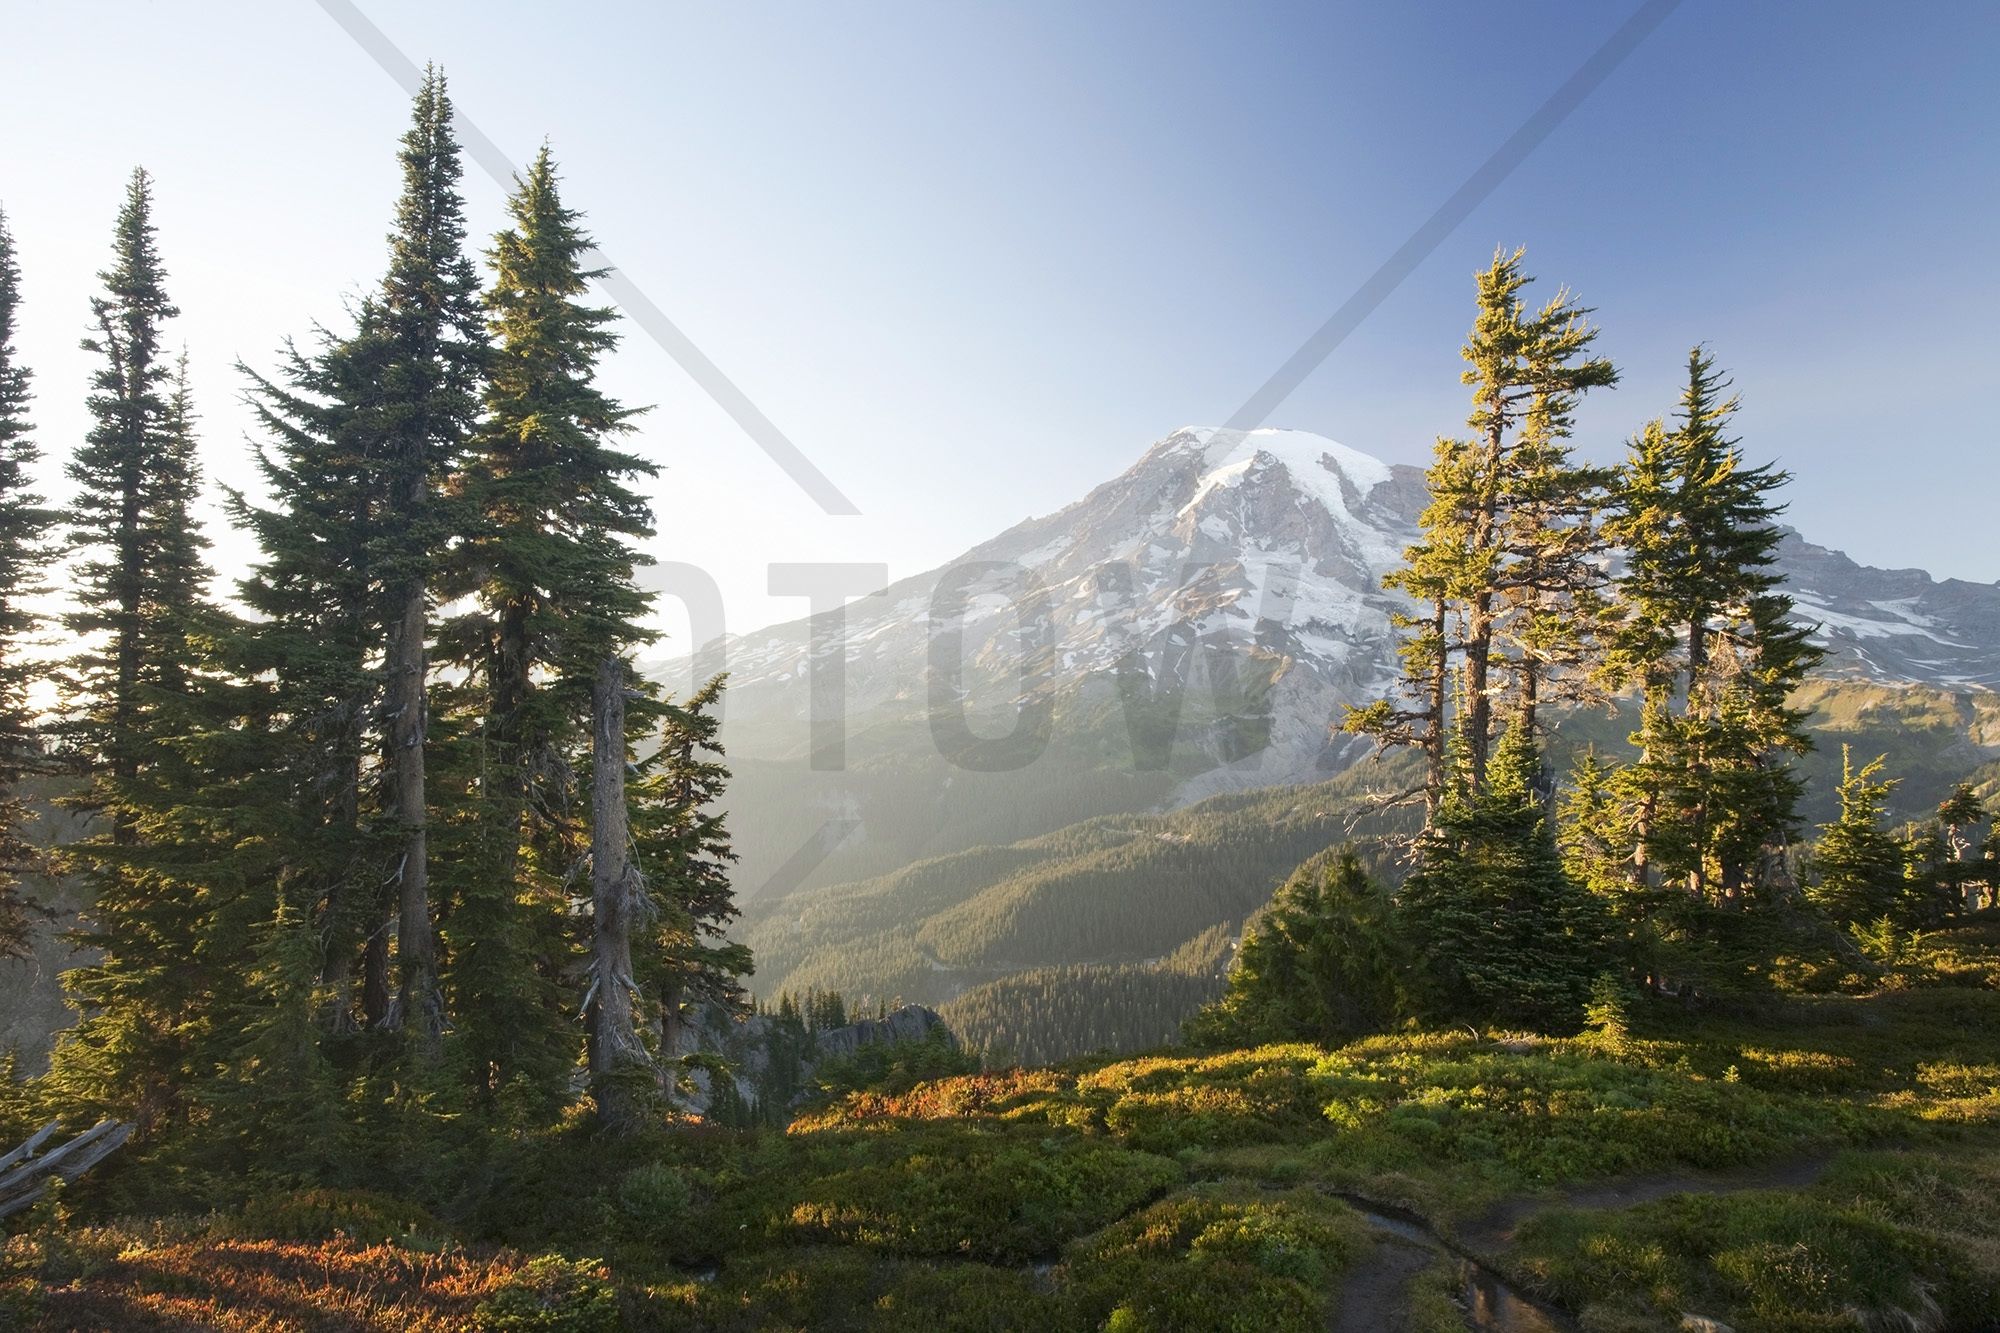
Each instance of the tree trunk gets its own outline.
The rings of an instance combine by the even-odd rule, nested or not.
[[[396,878],[399,888],[397,951],[400,1021],[411,1033],[418,1058],[428,1062],[439,1055],[443,1022],[442,1003],[438,987],[435,940],[428,896],[425,775],[425,742],[427,734],[426,629],[426,589],[421,578],[409,583],[400,621],[393,636],[389,663],[389,767],[392,789],[391,813],[403,836]]]
[[[614,655],[601,661],[593,689],[592,829],[591,834],[593,921],[588,1022],[591,1081],[600,1124],[618,1133],[636,1128],[644,1114],[643,1089],[656,1078],[635,1024],[632,966],[632,930],[639,903],[636,873],[631,861],[626,788],[625,663]]]
[[[1425,828],[1428,832],[1434,825],[1442,800],[1446,780],[1447,734],[1446,712],[1450,653],[1446,638],[1446,604],[1442,597],[1433,600],[1431,626],[1437,647],[1430,684],[1428,730],[1424,741],[1426,765]]]
[[[356,925],[368,922],[364,905],[352,901],[358,886],[349,873],[342,873],[329,885],[324,911],[322,937],[327,941],[320,979],[327,998],[324,1020],[331,1031],[343,1033],[352,1030],[354,1009],[352,978],[357,948]],[[360,737],[348,726],[340,765],[339,790],[333,804],[331,821],[349,847],[359,843]]]
[[[147,423],[142,398],[148,361],[135,345],[129,361],[118,353],[118,338],[108,321],[101,323],[116,371],[121,377],[125,428],[129,432],[120,477],[120,512],[117,536],[118,621],[113,648],[116,679],[108,753],[113,775],[129,783],[139,772],[139,748],[135,737],[145,575],[141,533],[144,481],[142,460],[148,452]],[[139,840],[130,815],[121,809],[113,815],[112,839],[115,845],[132,846]]]
[[[1489,680],[1493,634],[1492,593],[1483,590],[1470,600],[1465,658],[1465,703],[1467,718],[1464,733],[1469,777],[1474,795],[1483,793],[1492,726]]]
[[[361,1002],[364,1023],[371,1028],[385,1025],[390,1018],[391,998],[389,940],[390,908],[385,904],[382,911],[376,914],[363,948],[363,976]]]

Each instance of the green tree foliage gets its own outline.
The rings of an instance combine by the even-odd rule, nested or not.
[[[255,461],[269,504],[261,507],[234,490],[228,494],[231,517],[259,549],[236,594],[249,615],[222,647],[238,676],[269,682],[260,767],[282,777],[285,789],[272,805],[291,817],[282,846],[288,894],[298,910],[312,914],[320,943],[325,1023],[338,1034],[385,1021],[390,1007],[388,922],[392,916],[389,839],[374,821],[370,791],[379,762],[369,736],[379,713],[379,639],[372,531],[382,512],[369,461],[373,446],[369,403],[374,377],[366,340],[323,333],[310,355],[287,343],[274,376],[243,368],[262,438],[255,444]]]
[[[495,276],[485,300],[493,342],[481,421],[461,483],[468,532],[447,573],[448,588],[473,595],[475,608],[446,626],[440,655],[467,673],[478,718],[471,795],[479,808],[453,862],[449,987],[459,1046],[478,1087],[489,1093],[518,1074],[547,1088],[571,1058],[559,980],[571,949],[563,926],[570,873],[580,853],[576,783],[579,749],[588,734],[591,684],[601,659],[649,640],[637,623],[648,602],[633,580],[638,541],[651,534],[650,509],[630,484],[656,470],[637,456],[610,446],[639,413],[605,396],[594,384],[597,361],[615,346],[614,312],[579,300],[598,271],[585,267],[590,245],[577,213],[562,205],[554,161],[545,145],[508,202],[512,226],[497,237],[489,254]]]
[[[34,489],[32,471],[42,455],[33,438],[28,409],[32,397],[30,369],[19,363],[13,341],[19,301],[19,268],[4,212],[0,212],[0,959],[26,955],[29,914],[17,878],[33,858],[22,832],[25,811],[17,790],[22,777],[45,766],[29,691],[41,669],[27,654],[42,623],[30,603],[45,587],[43,570],[49,554],[45,543],[55,518]]]
[[[188,673],[187,636],[202,590],[189,504],[197,489],[188,404],[162,346],[162,326],[179,313],[168,297],[152,214],[152,179],[141,169],[132,176],[115,226],[112,265],[98,275],[105,293],[90,302],[95,330],[81,345],[100,358],[88,404],[93,426],[66,468],[76,492],[65,515],[72,552],[76,609],[63,622],[84,646],[67,663],[70,706],[66,738],[77,760],[113,780],[130,782],[159,758],[159,709]],[[135,837],[130,816],[112,811],[120,842]],[[101,789],[95,803],[105,807],[114,799]]]
[[[434,68],[426,72],[402,146],[403,187],[390,240],[389,268],[374,298],[363,307],[359,337],[375,390],[367,402],[380,520],[371,527],[370,572],[380,592],[385,713],[382,744],[383,815],[400,841],[392,872],[398,888],[396,951],[398,995],[393,1017],[411,1036],[411,1052],[426,1065],[438,1057],[445,1022],[429,879],[427,765],[430,738],[429,677],[430,600],[441,562],[463,519],[450,497],[478,416],[480,388],[488,357],[477,273],[465,247],[460,158],[444,76]]]
[[[1521,295],[1531,282],[1518,251],[1498,254],[1478,279],[1478,310],[1462,354],[1468,364],[1461,379],[1474,390],[1469,439],[1439,439],[1426,480],[1432,500],[1419,519],[1420,538],[1384,585],[1407,593],[1422,610],[1399,618],[1403,670],[1396,697],[1350,712],[1344,725],[1386,746],[1415,745],[1426,755],[1426,807],[1435,815],[1446,795],[1448,748],[1457,743],[1474,793],[1484,789],[1487,762],[1502,720],[1494,704],[1511,678],[1518,716],[1533,730],[1540,698],[1553,682],[1583,679],[1602,578],[1596,558],[1603,547],[1593,521],[1608,474],[1573,462],[1569,442],[1576,405],[1587,390],[1615,385],[1618,373],[1608,360],[1589,354],[1598,332],[1588,323],[1591,312],[1563,290],[1537,311]],[[1455,660],[1460,716],[1447,717]]]
[[[1419,842],[1420,864],[1397,896],[1397,928],[1416,962],[1411,984],[1415,1011],[1426,1019],[1517,1024],[1545,1030],[1575,1029],[1602,963],[1607,926],[1600,901],[1565,871],[1552,820],[1538,795],[1540,748],[1523,728],[1509,728],[1494,754],[1485,790],[1475,792],[1467,783],[1451,789],[1434,825]]]
[[[211,704],[212,680],[206,645],[220,622],[206,600],[206,545],[191,510],[200,486],[185,358],[170,364],[161,353],[161,326],[178,312],[168,298],[153,225],[151,179],[141,170],[133,175],[114,232],[113,265],[99,275],[106,292],[91,303],[97,331],[82,344],[101,358],[88,403],[94,426],[68,465],[76,493],[66,517],[76,560],[73,610],[64,621],[82,646],[67,664],[71,703],[63,731],[72,756],[89,774],[75,804],[100,816],[102,828],[70,853],[93,880],[94,902],[77,942],[99,951],[99,961],[66,973],[65,986],[84,1018],[64,1038],[56,1057],[56,1081],[85,1105],[133,1107],[143,1134],[185,1111],[180,1093],[194,1076],[208,1022],[206,977],[194,964],[209,932],[208,898],[217,891],[217,846],[198,833],[202,813],[188,803],[201,784],[200,755],[186,742]]]
[[[1400,1015],[1401,981],[1407,963],[1393,929],[1390,891],[1369,876],[1351,847],[1310,859],[1281,888],[1268,908],[1247,927],[1224,996],[1189,1020],[1188,1038],[1202,1044],[1246,1046],[1275,1041],[1306,1040],[1334,1046],[1386,1028]]]
[[[1607,671],[1621,685],[1638,685],[1646,702],[1635,744],[1641,753],[1621,780],[1635,838],[1633,875],[1679,884],[1695,897],[1747,906],[1781,869],[1781,853],[1797,831],[1800,784],[1787,759],[1810,748],[1804,714],[1789,701],[1821,654],[1791,617],[1793,605],[1773,567],[1782,532],[1773,495],[1790,477],[1772,466],[1750,467],[1729,428],[1739,403],[1711,356],[1699,347],[1690,353],[1687,384],[1674,428],[1655,421],[1633,442],[1608,534],[1627,554],[1627,570],[1619,585],[1620,611]]]
[[[721,803],[729,776],[719,736],[719,706],[725,679],[718,675],[686,699],[665,701],[657,747],[641,761],[631,792],[633,840],[657,916],[636,951],[635,972],[658,1053],[668,1061],[678,1052],[683,1025],[690,1011],[703,1005],[741,1010],[746,1002],[742,980],[753,970],[750,951],[725,933],[738,914],[729,875],[735,859]],[[843,1026],[848,1017],[839,991],[809,991],[804,1019],[810,1029]],[[663,1077],[673,1078],[671,1066],[663,1063]]]
[[[1978,855],[1977,828],[1988,821],[1988,811],[1971,783],[1958,783],[1946,794],[1929,822],[1912,828],[1905,835],[1909,885],[1905,905],[1915,924],[1932,926],[1991,901],[1996,881],[1992,859]]]
[[[1879,757],[1857,768],[1844,746],[1842,781],[1838,790],[1839,816],[1820,828],[1820,836],[1811,849],[1809,896],[1830,918],[1843,925],[1868,925],[1886,917],[1905,925],[1905,848],[1886,826],[1884,807],[1895,780],[1883,777],[1884,761]]]

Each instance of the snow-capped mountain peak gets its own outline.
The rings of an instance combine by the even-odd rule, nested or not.
[[[952,698],[980,694],[1003,705],[1101,690],[1179,691],[1189,702],[1176,743],[1207,752],[1212,769],[1184,785],[1182,796],[1325,774],[1359,751],[1333,730],[1345,707],[1378,697],[1394,677],[1390,616],[1400,602],[1381,588],[1382,575],[1399,565],[1426,497],[1420,473],[1307,431],[1186,427],[1155,443],[1132,467],[1057,513],[1024,522],[967,552],[952,565],[909,578],[847,609],[841,639],[848,718],[916,718],[935,703],[936,639],[949,630],[961,650]],[[2000,685],[2000,586],[1934,581],[1923,572],[1870,570],[1793,535],[1780,552],[1804,618],[1818,625],[1834,672],[1954,687]],[[808,713],[811,644],[805,621],[729,640],[720,663],[732,673],[730,718],[803,725]],[[1253,765],[1240,766],[1245,720],[1254,736]]]

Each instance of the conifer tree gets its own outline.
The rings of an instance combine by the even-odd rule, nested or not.
[[[64,623],[85,645],[69,662],[70,743],[80,761],[115,782],[131,782],[154,757],[146,689],[171,685],[183,666],[172,646],[201,590],[184,545],[192,531],[187,505],[194,488],[185,398],[173,389],[173,368],[162,351],[161,326],[179,313],[167,296],[153,222],[151,179],[142,169],[133,173],[115,228],[113,265],[99,274],[106,294],[91,301],[95,331],[81,345],[103,359],[92,379],[90,432],[67,466],[77,492],[65,516],[74,553],[75,609]],[[112,811],[116,839],[129,842],[134,837],[129,816]]]
[[[1397,926],[1417,963],[1413,983],[1415,1007],[1427,1019],[1527,1025],[1546,1030],[1569,1030],[1579,1022],[1603,958],[1608,926],[1600,902],[1565,871],[1552,822],[1539,793],[1541,761],[1538,745],[1523,726],[1504,731],[1484,790],[1472,787],[1468,764],[1463,764],[1435,823],[1419,843],[1420,865],[1398,894]]]
[[[666,702],[658,747],[641,762],[632,793],[634,841],[640,864],[645,867],[658,916],[636,963],[641,993],[651,999],[650,1023],[664,1078],[673,1078],[673,1062],[686,1012],[708,1006],[739,1010],[745,1004],[742,980],[753,969],[748,947],[727,940],[726,929],[738,914],[728,874],[735,858],[720,803],[730,774],[723,762],[717,707],[725,681],[718,675],[686,699]],[[847,1017],[839,995],[828,995],[814,1021],[820,1026],[842,1026]]]
[[[1603,547],[1592,520],[1607,475],[1573,463],[1568,442],[1576,403],[1587,390],[1617,383],[1611,362],[1589,354],[1597,332],[1566,290],[1532,313],[1521,294],[1531,281],[1518,252],[1498,254],[1478,279],[1478,314],[1465,346],[1463,381],[1473,387],[1472,438],[1439,440],[1426,480],[1431,499],[1418,521],[1422,535],[1384,585],[1405,592],[1424,610],[1396,620],[1404,632],[1399,699],[1349,712],[1344,728],[1372,736],[1383,746],[1418,744],[1426,757],[1425,795],[1433,818],[1445,793],[1448,745],[1458,743],[1472,791],[1479,793],[1501,716],[1494,707],[1511,675],[1516,696],[1515,716],[1532,730],[1543,690],[1564,666],[1582,678],[1601,576],[1593,558]],[[1454,695],[1464,706],[1447,720],[1447,699]]]
[[[1983,891],[1989,888],[1988,872],[1976,861],[1969,859],[1974,849],[1973,832],[1990,817],[1973,784],[1962,782],[1954,785],[1937,809],[1934,820],[1939,847],[1937,880],[1940,898],[1947,903],[1950,914],[1976,909]]]
[[[1843,778],[1838,790],[1839,812],[1835,821],[1821,827],[1821,835],[1812,850],[1811,900],[1837,922],[1847,925],[1870,925],[1885,917],[1896,918],[1902,896],[1905,864],[1903,850],[1884,824],[1884,803],[1895,782],[1882,776],[1885,760],[1881,756],[1858,768],[1852,762],[1851,747],[1843,746]]]
[[[390,875],[396,885],[397,1021],[410,1032],[412,1050],[424,1064],[439,1055],[445,1019],[430,882],[426,769],[430,737],[429,656],[431,597],[440,560],[461,519],[448,501],[446,481],[459,470],[478,411],[478,396],[487,353],[475,269],[466,254],[459,151],[444,76],[432,67],[415,98],[412,125],[402,140],[403,189],[390,239],[391,263],[379,290],[364,309],[357,354],[365,357],[376,384],[367,409],[380,498],[368,559],[371,579],[379,585],[383,646],[382,813],[397,841]]]
[[[1802,713],[1789,699],[1821,655],[1806,628],[1795,623],[1775,565],[1781,509],[1770,497],[1789,477],[1771,466],[1747,467],[1739,441],[1727,433],[1738,402],[1706,351],[1695,348],[1676,426],[1653,422],[1633,443],[1607,534],[1627,555],[1607,672],[1618,685],[1638,685],[1643,699],[1637,760],[1622,777],[1635,835],[1634,878],[1677,883],[1697,898],[1743,905],[1795,833],[1801,786],[1787,759],[1810,748]]]
[[[1246,927],[1223,997],[1202,1009],[1187,1025],[1188,1038],[1204,1045],[1247,1045],[1275,1041],[1309,1041],[1335,1046],[1386,1028],[1401,1012],[1401,979],[1408,965],[1392,929],[1390,892],[1367,874],[1351,847],[1308,860],[1280,889],[1268,907]]]
[[[75,609],[64,621],[84,646],[68,664],[73,713],[65,726],[72,753],[89,776],[75,804],[100,815],[104,830],[70,850],[93,880],[94,902],[77,941],[100,952],[97,962],[66,972],[64,982],[83,1019],[64,1035],[52,1060],[53,1079],[80,1102],[134,1115],[144,1135],[185,1110],[182,1093],[202,1064],[198,1053],[214,1019],[213,996],[227,969],[203,956],[215,926],[216,852],[199,831],[202,813],[188,804],[202,780],[188,737],[200,730],[215,684],[205,648],[220,622],[206,600],[206,547],[192,509],[199,487],[192,408],[183,359],[177,369],[162,356],[161,324],[177,313],[167,296],[151,218],[151,179],[136,171],[115,228],[113,265],[100,275],[107,293],[91,303],[98,331],[83,344],[102,358],[89,401],[94,426],[68,466],[78,491],[67,516],[76,552]]]
[[[371,536],[382,509],[369,463],[375,371],[365,339],[324,334],[310,355],[287,342],[272,377],[242,367],[260,432],[254,459],[270,504],[254,505],[240,492],[230,492],[231,517],[256,540],[259,552],[237,595],[251,615],[224,647],[238,676],[271,682],[261,768],[286,778],[282,804],[296,820],[284,844],[289,911],[312,917],[320,945],[321,1018],[335,1033],[385,1022],[390,1012],[388,861],[383,836],[367,824],[364,790],[376,768],[367,736],[380,691],[373,658],[380,650]]]
[[[1522,717],[1531,729],[1543,664],[1533,652],[1550,650],[1563,632],[1551,626],[1567,609],[1563,599],[1587,562],[1588,545],[1563,526],[1588,515],[1594,492],[1593,475],[1574,472],[1565,442],[1575,402],[1588,389],[1616,384],[1617,373],[1608,360],[1587,355],[1597,334],[1588,324],[1589,312],[1564,291],[1531,315],[1520,293],[1534,280],[1521,268],[1522,251],[1509,256],[1497,254],[1491,267],[1479,277],[1479,313],[1462,354],[1468,365],[1461,379],[1473,388],[1471,490],[1464,508],[1458,591],[1464,607],[1464,722],[1461,730],[1473,792],[1483,790],[1486,762],[1493,740],[1496,655],[1511,638],[1524,648],[1512,665],[1520,680]]]
[[[568,872],[577,855],[575,780],[589,732],[593,683],[602,661],[650,638],[637,622],[649,602],[634,582],[637,541],[651,534],[651,511],[631,483],[656,471],[650,463],[613,445],[639,415],[595,387],[596,364],[616,343],[613,311],[581,300],[598,271],[585,266],[591,245],[578,213],[563,206],[553,157],[544,145],[508,202],[512,223],[489,251],[495,279],[485,300],[494,344],[482,422],[463,484],[469,534],[452,569],[453,590],[474,593],[478,607],[447,627],[445,655],[465,668],[484,694],[477,763],[478,868],[454,887],[452,988],[457,1027],[471,1067],[486,1092],[517,1074],[559,1094],[573,1057],[571,1031],[555,984],[567,961],[564,922]],[[633,708],[643,722],[651,706],[641,699]]]
[[[18,878],[33,856],[21,830],[25,814],[17,789],[24,775],[43,767],[43,754],[27,692],[41,671],[28,655],[41,621],[28,603],[45,588],[46,539],[55,517],[33,490],[32,469],[40,457],[27,411],[31,396],[31,371],[18,361],[13,339],[19,301],[19,268],[4,212],[0,212],[0,960],[26,953],[29,912],[20,894]]]

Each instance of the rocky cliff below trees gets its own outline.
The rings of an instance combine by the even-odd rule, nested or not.
[[[795,1012],[731,1013],[717,1006],[706,1006],[682,1027],[672,1047],[684,1073],[673,1101],[682,1110],[727,1124],[784,1123],[791,1109],[826,1087],[839,1087],[864,1066],[871,1076],[907,1061],[921,1074],[933,1067],[971,1063],[938,1013],[922,1005],[905,1005],[870,1019],[815,1029]]]

